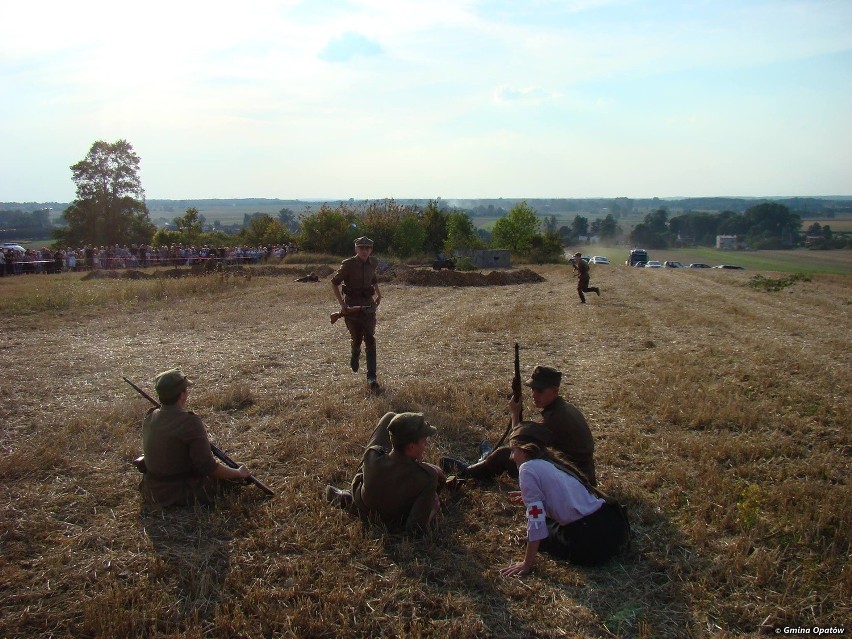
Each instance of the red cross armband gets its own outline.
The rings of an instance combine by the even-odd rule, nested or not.
[[[545,525],[545,520],[546,514],[544,508],[543,502],[538,501],[527,504],[526,512],[528,521],[530,528],[538,528]]]

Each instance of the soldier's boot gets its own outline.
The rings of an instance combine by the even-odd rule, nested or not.
[[[378,388],[377,375],[377,356],[375,351],[367,351],[366,355],[367,363],[367,374],[366,372],[367,381],[371,388]]]
[[[511,448],[507,446],[503,446],[491,452],[482,460],[467,467],[462,476],[466,478],[488,481],[493,479],[505,472],[514,477],[517,477],[517,467],[511,459]]]
[[[446,475],[455,475],[463,478],[465,472],[469,465],[468,463],[460,459],[447,456],[440,458],[440,466]]]
[[[359,368],[360,352],[360,348],[352,347],[351,351],[350,364],[351,370],[354,372],[358,372]]]
[[[597,295],[598,296],[600,296],[600,289],[597,287],[595,287],[590,290],[594,291]]]

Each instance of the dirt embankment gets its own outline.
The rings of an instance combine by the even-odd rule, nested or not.
[[[543,282],[545,278],[528,268],[493,271],[488,273],[447,270],[438,271],[401,265],[392,265],[380,270],[378,278],[380,283],[392,283],[416,286],[449,287],[469,287],[502,286]],[[245,275],[273,277],[277,276],[300,277],[313,273],[321,279],[329,278],[336,270],[328,265],[308,265],[297,267],[288,267],[264,265],[255,266],[231,265],[220,268],[208,262],[212,267],[201,264],[188,267],[176,267],[162,270],[156,269],[149,272],[135,269],[119,270],[95,270],[89,272],[81,279],[85,280],[100,279],[124,279],[135,280],[191,277],[219,273],[236,276]]]

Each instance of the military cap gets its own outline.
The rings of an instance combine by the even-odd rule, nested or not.
[[[184,389],[193,385],[183,372],[178,369],[171,369],[158,374],[154,379],[154,387],[158,397],[162,400],[168,400],[177,397]]]
[[[538,390],[550,387],[557,387],[561,384],[562,373],[553,367],[540,365],[535,367],[530,379],[525,382],[525,385]]]
[[[581,252],[577,252],[572,256],[575,257],[581,257],[582,255],[582,253]]]
[[[526,421],[520,423],[512,432],[510,436],[510,443],[513,445],[528,443],[533,443],[541,445],[548,445],[551,439],[551,433],[546,427],[539,423]]]
[[[355,240],[355,246],[374,247],[374,242],[369,237],[365,236],[361,236]]]
[[[424,418],[423,413],[406,412],[395,414],[388,425],[388,431],[394,448],[401,449],[410,443],[416,442],[425,437],[433,436],[438,430],[429,424]]]

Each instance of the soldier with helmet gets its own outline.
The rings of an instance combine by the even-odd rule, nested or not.
[[[376,324],[376,310],[382,298],[379,288],[376,273],[378,262],[373,255],[373,241],[365,236],[355,239],[355,256],[345,259],[331,279],[332,287],[351,337],[351,347],[350,366],[353,372],[359,371],[361,344],[365,344],[367,370],[366,376],[371,389],[378,390],[375,334]],[[351,310],[358,308],[357,313]]]
[[[205,426],[199,417],[185,408],[192,382],[178,369],[170,369],[155,376],[154,385],[161,407],[148,410],[143,423],[142,435],[145,465],[147,469],[140,484],[140,489],[145,503],[162,507],[174,506],[209,505],[221,494],[249,477],[250,473],[246,467],[230,468],[219,463],[213,455]]]

